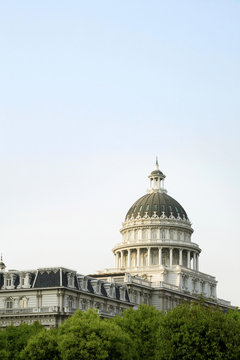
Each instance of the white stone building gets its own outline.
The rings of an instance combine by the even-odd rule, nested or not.
[[[150,187],[146,194],[136,201],[128,211],[121,228],[122,242],[115,245],[113,251],[115,258],[115,268],[102,271],[98,273],[97,278],[119,281],[127,284],[131,301],[138,304],[144,302],[155,305],[160,310],[167,310],[173,308],[182,300],[190,300],[198,298],[204,298],[206,302],[217,304],[222,307],[230,307],[230,302],[217,298],[217,282],[215,277],[199,271],[199,258],[201,250],[197,244],[191,241],[193,230],[185,209],[177,201],[168,195],[164,185],[165,175],[159,170],[158,161],[156,161],[156,166],[149,176],[150,182]],[[135,289],[133,285],[142,285]],[[148,288],[149,293],[145,293]]]
[[[60,324],[78,308],[86,310],[90,307],[95,307],[103,318],[121,314],[123,310],[143,303],[153,305],[160,310],[166,311],[176,306],[182,301],[192,301],[201,298],[208,304],[217,305],[224,309],[231,307],[230,302],[217,298],[217,282],[215,277],[199,271],[199,258],[201,250],[197,244],[191,241],[193,230],[186,212],[178,202],[168,195],[164,185],[165,175],[160,171],[156,160],[156,169],[149,174],[150,188],[146,194],[136,201],[128,211],[121,230],[122,242],[115,245],[113,251],[115,258],[115,268],[102,270],[96,274],[86,276],[78,274],[75,271],[63,268],[53,268],[24,271],[10,270],[5,272],[5,264],[0,261],[0,326],[5,327],[11,324],[17,325],[22,322],[31,323],[37,320],[47,327],[54,327]]]

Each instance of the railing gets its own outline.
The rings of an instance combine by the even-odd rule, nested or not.
[[[191,248],[191,247],[199,249],[199,245],[195,243],[188,240],[183,240],[163,239],[148,239],[144,240],[138,239],[140,240],[128,240],[124,242],[118,243],[115,246],[113,250],[118,250],[137,247],[143,248],[152,247],[174,247],[174,245],[176,249],[180,247]]]
[[[169,284],[162,281],[158,282],[152,283],[152,287],[164,288],[174,290],[179,290],[179,287],[174,285]]]
[[[231,302],[226,300],[220,299],[218,297],[217,302],[219,305],[227,306],[231,306]]]
[[[127,282],[135,284],[138,284],[146,286],[151,286],[151,282],[140,277],[134,276],[133,276],[126,274],[125,277],[124,281]]]
[[[32,308],[20,308],[4,309],[0,309],[0,317],[1,315],[20,314],[39,313],[55,313],[59,312],[59,307],[57,306],[53,306],[51,307]]]

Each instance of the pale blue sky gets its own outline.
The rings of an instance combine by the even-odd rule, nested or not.
[[[240,124],[240,2],[231,0],[167,1],[34,1],[1,1],[0,6],[0,164],[1,168],[0,187],[0,229],[1,249],[8,267],[21,269],[57,265],[63,265],[85,273],[114,265],[111,249],[121,238],[118,231],[125,214],[134,201],[143,194],[148,186],[147,175],[153,169],[155,155],[159,156],[160,169],[167,175],[166,186],[170,194],[183,205],[192,221],[195,232],[192,238],[203,250],[200,260],[200,270],[216,276],[219,281],[218,295],[240,306],[240,291],[238,283],[240,243],[239,216],[240,190],[239,140]]]

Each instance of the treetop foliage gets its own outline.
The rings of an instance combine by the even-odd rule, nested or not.
[[[11,326],[4,330],[0,331],[0,360],[105,360],[207,360],[240,360],[240,314],[237,310],[224,313],[217,308],[207,307],[202,304],[185,304],[165,313],[158,312],[154,306],[140,305],[137,310],[130,309],[123,312],[122,316],[109,319],[101,319],[95,310],[91,309],[86,312],[78,310],[57,329],[47,330],[37,323],[30,325],[23,324],[17,327]]]

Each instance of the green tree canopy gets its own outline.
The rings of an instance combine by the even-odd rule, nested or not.
[[[12,360],[18,360],[19,358],[19,354],[23,349],[26,345],[29,339],[33,336],[34,336],[41,331],[44,327],[37,322],[34,322],[32,325],[22,324],[17,327],[15,326],[10,326],[6,328],[5,333],[5,348],[7,355],[7,359]],[[4,349],[0,349],[4,352]]]
[[[134,342],[136,350],[136,354],[138,359],[150,360],[154,359],[155,355],[156,347],[156,336],[160,323],[163,314],[158,311],[154,306],[149,306],[142,304],[135,310],[131,309],[124,311],[122,317],[115,317],[112,321],[120,326],[123,331],[129,335]]]
[[[59,360],[60,356],[58,348],[57,337],[57,331],[55,330],[48,330],[48,331],[44,329],[39,333],[37,335],[30,338],[27,344],[20,354],[20,359],[25,360]]]
[[[215,360],[240,360],[240,325],[239,316],[231,314],[225,314],[218,309],[197,304],[199,305],[182,305],[165,314],[160,324],[157,339],[157,348],[155,360],[204,360],[208,359]]]
[[[93,308],[84,313],[79,310],[60,327],[59,332],[59,346],[61,354],[61,358],[64,360],[110,360],[130,360],[134,359],[134,353],[131,340],[128,334],[124,333],[120,327],[116,324],[107,320],[102,320]]]

